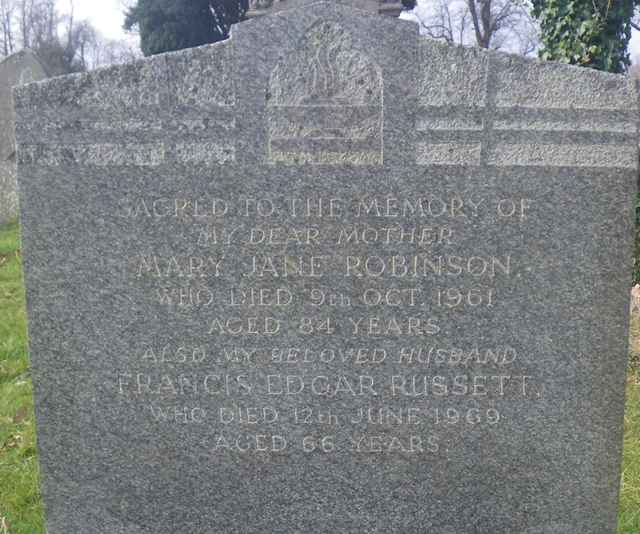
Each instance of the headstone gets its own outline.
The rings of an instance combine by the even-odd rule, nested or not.
[[[13,86],[19,85],[39,80],[47,77],[45,70],[35,54],[28,50],[23,50],[0,61],[0,225],[16,218],[18,214],[18,197],[16,188],[15,159],[14,116],[11,92]]]
[[[193,533],[614,534],[621,453],[638,135],[636,87],[626,77],[479,50],[450,47],[418,36],[416,25],[319,1],[293,11],[251,20],[235,27],[230,41],[22,87],[16,93],[19,172],[30,335],[42,478],[49,533]]]

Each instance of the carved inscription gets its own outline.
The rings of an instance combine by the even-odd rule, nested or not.
[[[334,196],[306,198],[286,196],[215,198],[124,197],[119,201],[118,215],[132,225],[181,225],[190,252],[165,248],[132,253],[125,262],[128,281],[145,288],[145,298],[161,311],[192,316],[197,336],[161,341],[145,338],[133,348],[131,369],[120,369],[115,379],[116,394],[139,402],[146,415],[160,424],[195,425],[215,429],[207,446],[215,453],[299,452],[431,455],[450,445],[440,440],[444,428],[492,428],[505,422],[502,407],[511,402],[536,402],[544,393],[534,368],[528,372],[517,337],[490,344],[479,339],[454,343],[446,333],[457,314],[489,313],[503,305],[500,287],[521,275],[525,261],[520,250],[492,252],[463,245],[468,228],[490,223],[497,231],[507,225],[526,225],[536,210],[532,199],[450,195],[400,198],[391,193],[357,198]]]

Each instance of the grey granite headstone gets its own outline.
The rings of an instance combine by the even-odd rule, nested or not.
[[[237,25],[228,42],[150,58],[133,64],[28,85],[16,91],[19,173],[30,334],[42,475],[49,533],[172,533],[614,534],[621,454],[634,193],[637,174],[637,99],[633,83],[625,77],[471,49],[453,48],[419,37],[416,25],[322,2]]]
[[[250,0],[247,16],[252,17],[268,14],[272,14],[280,11],[303,6],[309,3],[308,0]],[[358,9],[397,17],[403,9],[402,3],[394,0],[334,0]]]
[[[12,87],[18,85],[40,80],[47,77],[47,73],[34,53],[28,50],[23,50],[0,61],[0,225],[16,218],[18,214],[18,199],[15,170],[16,166],[15,157],[14,116],[12,97]]]

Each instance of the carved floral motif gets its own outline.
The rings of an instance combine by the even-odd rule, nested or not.
[[[299,51],[292,56],[281,61],[272,73],[270,83],[271,105],[373,105],[381,103],[382,93],[382,78],[379,67],[365,55],[354,48],[350,34],[337,24],[329,21],[321,21],[310,28],[305,37]]]
[[[311,26],[297,48],[278,63],[271,74],[267,96],[269,131],[269,159],[273,162],[331,164],[352,164],[381,165],[383,158],[383,82],[381,68],[354,45],[351,35],[336,22],[321,20]]]

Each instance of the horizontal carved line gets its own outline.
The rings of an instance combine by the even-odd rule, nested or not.
[[[515,144],[572,145],[636,145],[636,134],[616,132],[586,131],[545,130],[494,130],[492,133],[492,141]]]
[[[275,150],[270,153],[269,161],[272,163],[280,163],[292,165],[310,164],[325,165],[383,165],[383,159],[381,153],[372,151],[351,151],[347,152],[327,151],[321,151],[307,152],[301,151],[291,152]]]
[[[462,130],[477,131],[483,130],[483,122],[482,118],[470,117],[419,117],[416,122],[416,127],[417,131],[422,132],[432,130],[441,130],[458,131]]]
[[[180,143],[173,146],[161,143],[121,144],[105,143],[83,144],[45,144],[20,145],[18,151],[18,164],[25,165],[55,166],[70,165],[99,166],[134,166],[151,167],[163,165],[169,161],[186,164],[218,165],[235,161],[235,149],[232,145],[228,145],[212,142]]]
[[[382,151],[382,141],[381,137],[372,137],[364,139],[338,138],[308,138],[270,139],[269,144],[270,148],[274,150],[301,151],[319,151],[323,150],[336,151]]]
[[[306,163],[321,164],[381,165],[383,161],[382,140],[378,138],[361,140],[355,139],[341,139],[272,139],[269,143],[269,161],[276,163],[299,164]]]
[[[438,129],[431,130],[417,131],[417,138],[419,142],[436,144],[441,143],[482,143],[485,139],[482,130],[460,129],[461,130]]]
[[[579,145],[519,144],[501,143],[493,148],[488,159],[488,164],[498,166],[540,166],[563,167],[600,167],[623,168],[636,168],[638,163],[638,149],[632,146],[602,145]]]
[[[612,121],[608,122],[586,123],[577,121],[516,118],[514,119],[498,119],[493,122],[493,128],[496,130],[521,131],[554,131],[577,132],[594,132],[635,134],[636,124],[632,122],[620,122]]]
[[[416,151],[416,164],[421,165],[480,165],[481,151],[481,143],[418,143]]]
[[[73,164],[92,166],[159,166],[165,161],[165,146],[161,143],[135,145],[131,144],[96,144],[74,145],[20,145],[18,151],[18,162],[22,165],[33,164],[45,166],[57,166]]]
[[[505,130],[495,129],[488,133],[482,130],[461,129],[457,130],[445,129],[435,129],[416,132],[418,142],[439,143],[447,142],[460,143],[468,143],[473,142],[494,144],[502,142],[516,144],[537,144],[560,145],[570,144],[581,145],[636,145],[637,134],[622,132],[587,131],[541,130]]]
[[[42,119],[28,124],[18,123],[16,129],[16,134],[19,141],[26,144],[47,143],[74,144],[74,140],[81,144],[90,136],[94,142],[99,144],[111,142],[114,136],[123,137],[143,135],[148,138],[152,138],[151,142],[163,140],[170,135],[193,135],[206,134],[210,136],[223,132],[228,133],[236,130],[236,122],[235,118],[213,117],[204,116],[191,118],[142,118],[138,117],[120,118],[79,118],[72,120],[54,120],[50,121]],[[121,139],[113,140],[117,144]]]
[[[269,133],[272,139],[325,138],[338,138],[363,139],[373,136],[380,135],[382,128],[382,110],[380,106],[359,106],[357,107],[332,108],[324,107],[310,108],[290,107],[270,108],[268,118]]]
[[[201,164],[206,166],[210,166],[234,162],[236,158],[235,146],[208,142],[203,143],[178,143],[175,148],[175,158],[178,163],[191,164]]]
[[[428,106],[419,108],[416,121],[417,131],[434,130],[463,130],[476,129],[473,125],[480,125],[487,119],[491,119],[494,130],[586,132],[621,133],[637,135],[639,119],[635,112],[622,110],[546,109],[519,107],[498,108],[493,110],[468,106]]]

